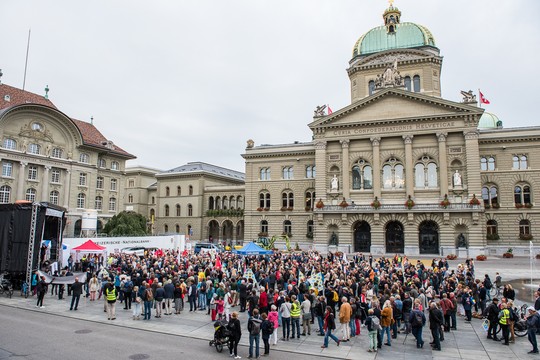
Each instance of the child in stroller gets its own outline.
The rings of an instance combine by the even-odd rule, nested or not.
[[[228,346],[229,342],[230,331],[227,328],[228,322],[223,319],[219,319],[214,324],[215,333],[214,331],[214,339],[210,341],[209,346],[215,346],[217,352],[222,352],[224,344]]]

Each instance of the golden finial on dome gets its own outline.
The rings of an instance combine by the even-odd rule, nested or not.
[[[394,0],[388,0],[390,8],[391,7],[393,7]]]

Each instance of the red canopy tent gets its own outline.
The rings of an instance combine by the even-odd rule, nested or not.
[[[78,246],[71,249],[71,252],[75,252],[76,254],[76,260],[79,260],[79,257],[81,253],[102,253],[103,255],[103,261],[105,261],[107,252],[106,247],[98,245],[91,240],[89,238],[89,240]]]

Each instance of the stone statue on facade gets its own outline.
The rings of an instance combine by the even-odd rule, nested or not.
[[[462,102],[465,103],[476,103],[476,95],[472,93],[474,92],[471,90],[467,91],[461,91],[461,93],[463,97]]]
[[[462,186],[462,179],[461,175],[457,169],[453,175],[453,185],[456,186]]]
[[[467,244],[465,236],[464,237],[463,233],[460,233],[457,237],[457,241],[459,249],[460,248],[467,248]]]
[[[332,191],[336,191],[339,190],[339,181],[336,175],[334,174],[333,178],[331,180],[331,189]]]
[[[337,236],[335,232],[333,232],[330,237],[329,244],[330,245],[337,246],[338,244],[338,240]]]
[[[381,88],[390,87],[403,86],[404,81],[398,70],[397,71],[398,60],[395,58],[392,64],[388,65],[386,69],[382,75],[378,75],[375,81],[375,88],[377,89]]]
[[[320,105],[322,106],[317,106],[315,110],[314,111],[314,117],[321,117],[326,116],[326,114],[325,110],[327,106],[325,105]]]

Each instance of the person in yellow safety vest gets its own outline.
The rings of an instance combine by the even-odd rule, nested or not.
[[[106,302],[108,320],[114,320],[116,319],[115,314],[115,310],[117,294],[113,283],[110,281],[106,286],[105,290]]]
[[[291,295],[291,309],[290,313],[291,317],[292,332],[292,336],[293,340],[295,338],[295,334],[298,339],[300,339],[300,326],[301,308],[300,304],[295,295]]]
[[[510,312],[507,307],[507,303],[503,303],[502,305],[501,303],[501,309],[498,316],[499,320],[499,323],[501,327],[504,341],[503,345],[509,345],[509,330]]]

